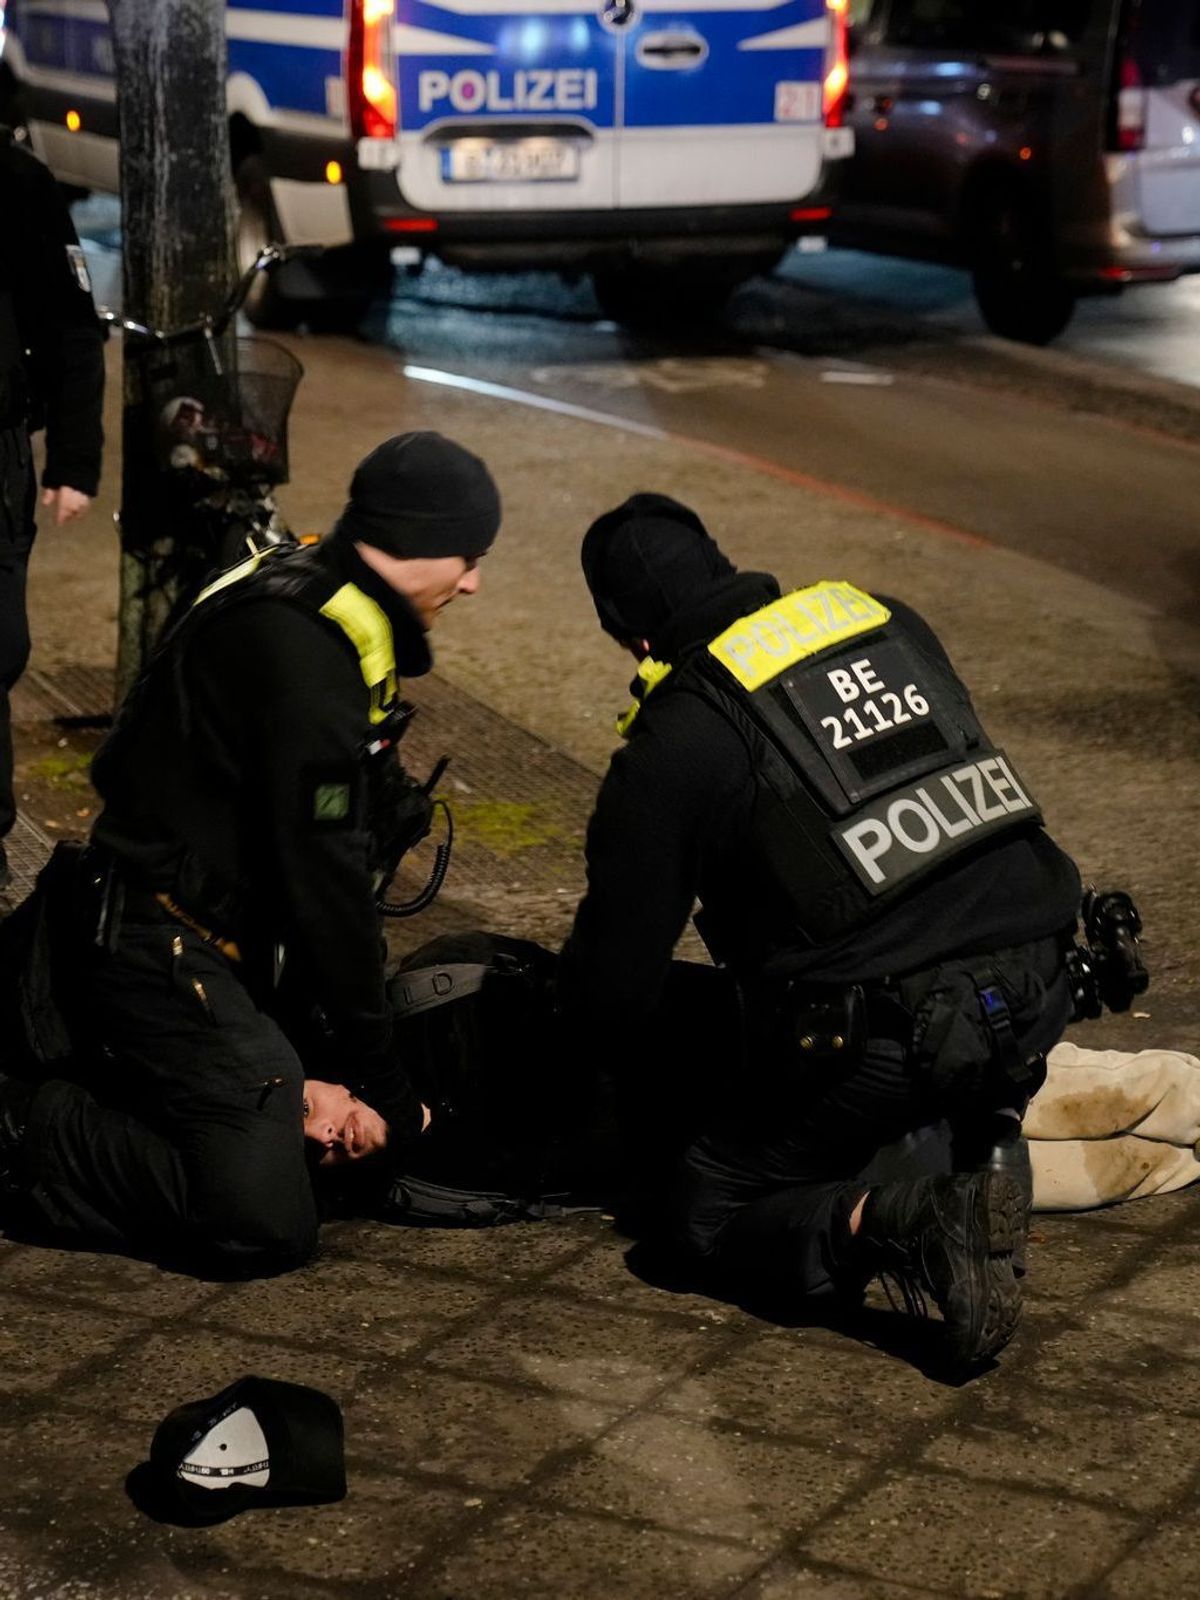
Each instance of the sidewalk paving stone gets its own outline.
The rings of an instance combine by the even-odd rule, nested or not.
[[[1148,1401],[1138,1405],[1110,1397],[1098,1388],[1086,1398],[1047,1393],[1019,1369],[999,1383],[980,1385],[967,1414],[960,1408],[948,1426],[931,1435],[919,1458],[925,1463],[978,1482],[1049,1490],[1147,1515],[1159,1514],[1178,1498],[1180,1483],[1186,1483],[1197,1462],[1195,1425],[1156,1408]]]
[[[499,1384],[417,1365],[397,1372],[367,1372],[345,1404],[347,1449],[380,1471],[389,1465],[453,1484],[468,1494],[507,1489],[529,1480],[548,1461],[581,1447],[613,1424],[623,1407],[618,1396],[607,1407],[576,1396],[548,1394],[516,1384]]]
[[[1189,1506],[1180,1508],[1179,1520],[1172,1525],[1152,1530],[1092,1591],[1094,1600],[1177,1600],[1180,1595],[1195,1588],[1197,1567],[1197,1519],[1200,1509],[1194,1495]]]
[[[704,1357],[722,1334],[666,1311],[656,1317],[588,1305],[543,1293],[507,1301],[492,1316],[433,1344],[425,1354],[430,1365],[536,1386],[548,1392],[576,1395],[604,1404],[629,1404],[648,1398]]]
[[[783,1537],[805,1529],[826,1512],[872,1468],[860,1457],[844,1457],[826,1445],[809,1445],[652,1411],[638,1414],[603,1436],[589,1451],[558,1472],[548,1488],[549,1499],[570,1509],[643,1519],[661,1528],[738,1540],[768,1549],[777,1548]]]
[[[902,1600],[932,1595],[1005,1600],[1179,1600],[1200,1571],[1198,1279],[1200,1192],[1084,1217],[1037,1218],[1023,1329],[997,1369],[962,1387],[946,1386],[902,1358],[877,1297],[856,1335],[808,1323],[795,1309],[739,1306],[657,1278],[602,1216],[473,1232],[334,1222],[311,1268],[264,1284],[198,1283],[140,1261],[0,1244],[0,1600],[788,1600]],[[396,954],[444,930],[482,925],[558,942],[581,884],[580,835],[629,674],[600,638],[564,542],[601,505],[653,482],[733,524],[735,557],[800,580],[809,567],[843,571],[925,607],[977,690],[990,727],[1039,773],[1039,795],[1089,876],[1129,881],[1153,908],[1151,1018],[1106,1018],[1091,1043],[1194,1043],[1195,693],[1158,653],[1155,619],[1076,579],[1006,553],[940,544],[926,533],[646,439],[589,457],[577,423],[547,416],[535,431],[475,398],[406,388],[380,352],[309,342],[295,442],[305,469],[303,527],[337,515],[348,463],[391,427],[440,426],[503,465],[510,529],[487,561],[485,600],[438,626],[439,673],[412,687],[422,707],[405,751],[418,771],[453,747],[445,789],[462,811],[461,847],[434,912],[390,930]],[[163,1415],[250,1372],[318,1385],[344,1409],[350,1494],[340,1505],[255,1513],[208,1531],[157,1525],[136,1510],[122,1489]],[[35,634],[52,653],[24,684],[18,735],[30,861],[52,837],[86,832],[94,803],[83,774],[99,734],[49,722],[59,710],[102,710],[111,640],[81,637],[79,617],[112,610],[112,555],[93,527],[46,540],[34,568]]]
[[[918,1422],[933,1429],[958,1400],[956,1390],[931,1383],[917,1368],[824,1328],[778,1329],[753,1324],[727,1359],[671,1388],[657,1403],[663,1411],[750,1428],[808,1443],[822,1443],[831,1454],[844,1452],[871,1458],[894,1442],[899,1432]]]
[[[1049,1600],[1107,1567],[1138,1528],[1133,1517],[1111,1509],[1101,1510],[1073,1499],[993,1483],[985,1488],[953,1473],[932,1474],[896,1462],[857,1494],[852,1504],[802,1541],[795,1553],[851,1566],[867,1575],[888,1579],[906,1568],[942,1593],[978,1597],[1015,1592],[1030,1600]]]
[[[356,1361],[370,1364],[404,1355],[435,1334],[441,1334],[481,1308],[492,1293],[487,1285],[406,1270],[402,1265],[324,1260],[295,1274],[246,1284],[236,1295],[211,1308],[205,1322],[211,1332],[253,1336],[269,1329],[313,1349],[336,1349],[340,1343],[353,1350]]]
[[[750,1574],[760,1558],[748,1547],[690,1537],[629,1521],[564,1514],[533,1508],[510,1510],[417,1580],[405,1600],[570,1600],[583,1595],[603,1596],[605,1600],[697,1600],[728,1595],[739,1577]]]

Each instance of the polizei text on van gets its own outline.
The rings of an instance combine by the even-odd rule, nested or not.
[[[511,71],[466,69],[451,73],[434,69],[420,71],[418,82],[418,99],[421,112],[435,111],[444,104],[460,114],[547,111],[586,111],[595,109],[598,102],[598,73],[595,69],[568,68],[559,70],[529,69]]]

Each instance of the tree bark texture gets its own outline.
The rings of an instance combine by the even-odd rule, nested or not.
[[[169,329],[219,309],[235,276],[234,211],[225,97],[227,62],[224,0],[110,0],[109,7],[117,79],[124,251],[124,314],[152,327]],[[165,525],[161,477],[155,465],[154,430],[134,338],[125,338],[122,506],[122,558],[117,691],[120,699],[148,657],[174,598],[171,579],[173,538],[181,532]]]

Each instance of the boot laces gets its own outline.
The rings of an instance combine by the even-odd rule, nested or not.
[[[917,1272],[911,1268],[894,1267],[882,1270],[876,1275],[893,1312],[906,1312],[910,1317],[926,1319],[930,1316],[929,1304]]]

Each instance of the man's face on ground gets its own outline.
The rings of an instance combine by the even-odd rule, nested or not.
[[[389,1139],[387,1124],[379,1113],[353,1095],[344,1085],[315,1080],[304,1080],[304,1136],[321,1147],[320,1166],[335,1166],[363,1159],[382,1150]]]
[[[472,595],[479,589],[480,577],[478,559],[455,556],[402,559],[360,542],[357,548],[364,561],[394,589],[408,599],[418,613],[426,630],[430,629],[442,609],[460,595]]]

